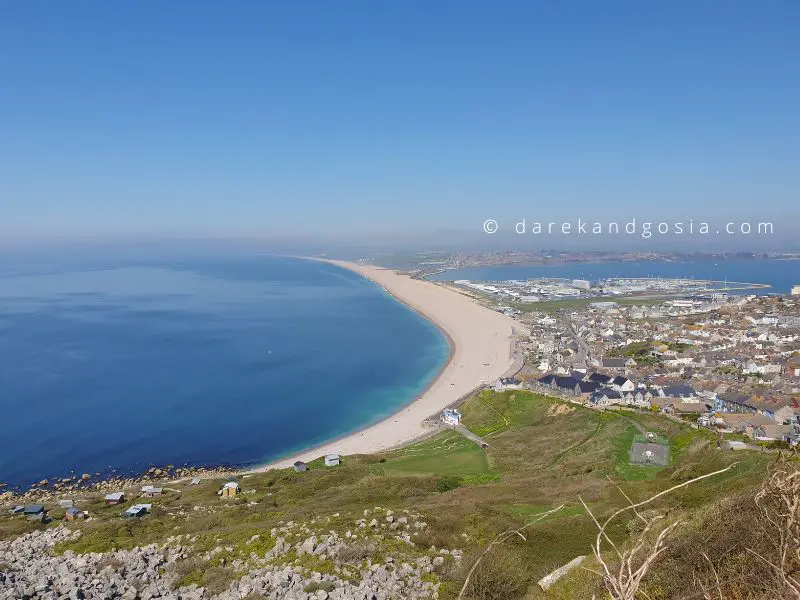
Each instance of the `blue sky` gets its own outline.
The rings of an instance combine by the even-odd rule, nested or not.
[[[401,233],[477,228],[489,216],[500,219],[602,216],[776,218],[798,230],[800,178],[800,2],[758,2],[362,2],[245,2],[235,6],[206,2],[2,3],[0,16],[0,234],[7,239],[153,235],[178,236],[331,235],[368,232]]]

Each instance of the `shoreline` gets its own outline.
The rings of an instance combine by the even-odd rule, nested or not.
[[[354,272],[378,286],[394,300],[412,310],[434,326],[445,338],[450,349],[448,357],[435,377],[418,396],[395,413],[373,424],[275,460],[240,471],[244,474],[289,467],[298,460],[308,462],[331,453],[343,455],[370,454],[390,450],[409,443],[430,434],[432,428],[425,426],[424,422],[472,391],[501,377],[513,366],[515,361],[512,337],[521,324],[506,316],[492,311],[464,296],[437,284],[423,279],[415,279],[386,268],[334,260],[298,257],[322,262]]]

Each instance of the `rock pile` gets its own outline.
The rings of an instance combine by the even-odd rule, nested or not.
[[[420,551],[411,540],[414,531],[424,529],[425,523],[410,513],[399,515],[376,508],[362,518],[351,520],[338,516],[317,518],[308,523],[289,522],[253,536],[239,548],[220,546],[200,553],[193,548],[199,537],[180,536],[167,539],[163,545],[153,545],[104,553],[77,554],[69,550],[59,555],[53,551],[57,544],[76,540],[81,534],[62,525],[52,529],[31,532],[12,541],[0,542],[0,600],[86,600],[95,599],[150,600],[154,599],[195,600],[215,599],[224,600],[429,600],[438,598],[438,579],[434,574],[446,564],[457,564],[461,559],[461,551],[432,548]],[[189,565],[202,581],[206,569],[223,569],[231,576],[226,589],[211,590],[196,583],[185,584],[186,571]],[[260,554],[249,549],[269,547]]]

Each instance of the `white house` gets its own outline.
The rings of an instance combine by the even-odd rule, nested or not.
[[[326,466],[331,467],[340,465],[340,456],[337,454],[330,454],[325,456],[324,461]]]
[[[163,488],[159,487],[155,487],[151,485],[146,485],[141,488],[141,492],[145,495],[149,496],[153,496],[158,494],[162,494]]]
[[[454,409],[445,409],[443,412],[441,417],[443,422],[448,425],[455,426],[459,425],[461,420],[461,414],[458,410]]]
[[[519,379],[508,377],[510,378],[501,378],[496,381],[494,385],[495,391],[508,390],[522,389],[522,383]]]

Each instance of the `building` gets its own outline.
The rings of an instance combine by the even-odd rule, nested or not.
[[[43,505],[39,504],[31,504],[25,506],[23,510],[23,514],[27,516],[38,515],[45,513],[46,511]]]
[[[791,291],[791,295],[795,296],[800,295],[800,285],[796,285],[792,287]]]
[[[594,392],[589,399],[590,403],[596,406],[601,407],[619,403],[622,401],[622,397],[620,393],[609,388],[601,388]]]
[[[72,521],[76,519],[86,518],[86,513],[78,508],[73,506],[67,509],[65,516],[65,521]]]
[[[124,492],[114,492],[107,494],[104,498],[106,505],[117,505],[125,502],[125,496]]]
[[[454,426],[459,426],[461,419],[461,413],[456,409],[445,409],[442,414],[441,418],[443,422],[447,425]]]
[[[306,463],[298,460],[293,465],[294,470],[299,473],[307,471],[308,467]]]
[[[522,382],[516,378],[511,377],[507,378],[501,378],[496,381],[494,387],[495,391],[507,390],[518,389],[522,389]]]
[[[141,488],[142,493],[146,496],[151,497],[162,494],[164,489],[160,487],[155,487],[150,485],[146,485]]]
[[[609,301],[601,301],[597,302],[590,303],[590,308],[598,310],[610,310],[619,308],[619,304],[617,302]]]
[[[330,454],[325,456],[324,460],[325,466],[332,467],[340,465],[340,456],[337,454]]]
[[[591,289],[591,282],[587,280],[575,279],[572,282],[573,287],[580,289],[587,290]]]
[[[151,504],[136,504],[125,510],[122,514],[123,518],[140,518],[146,515],[151,510],[152,506]]]
[[[219,491],[218,494],[223,498],[234,498],[240,492],[240,488],[237,482],[232,481],[230,482],[226,482]]]
[[[70,499],[63,499],[58,501],[58,504],[60,508],[65,508],[67,509],[73,506],[74,502]]]

